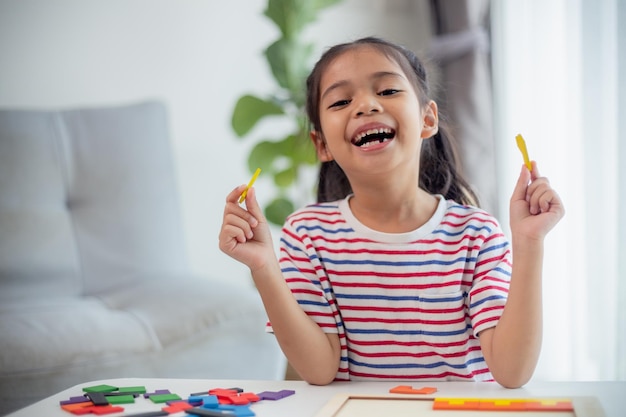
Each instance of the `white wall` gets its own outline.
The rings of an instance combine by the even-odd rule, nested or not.
[[[235,186],[248,181],[249,174],[244,166],[249,142],[236,140],[230,128],[230,115],[237,98],[248,91],[261,95],[273,92],[274,84],[262,53],[263,49],[278,37],[277,30],[271,21],[262,15],[267,0],[0,0],[0,107],[47,108],[122,104],[150,98],[161,98],[169,105],[172,137],[177,164],[190,259],[194,272],[236,281],[247,286],[250,282],[245,268],[218,251],[217,240],[225,196]],[[427,0],[345,0],[340,4],[321,13],[319,21],[306,30],[307,36],[316,42],[319,52],[331,44],[367,35],[379,35],[399,42],[419,52],[427,46],[430,31]],[[264,185],[261,179],[258,184],[261,201]]]

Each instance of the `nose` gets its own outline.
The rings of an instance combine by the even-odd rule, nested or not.
[[[378,113],[382,111],[382,107],[376,96],[371,94],[367,94],[359,98],[357,105],[355,109],[355,116],[359,117],[364,115],[368,115],[372,113]]]

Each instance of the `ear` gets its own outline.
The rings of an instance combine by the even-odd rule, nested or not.
[[[317,157],[322,162],[326,162],[330,161],[334,159],[327,146],[324,138],[322,133],[317,131],[311,131],[310,134],[311,139],[316,149]]]
[[[426,139],[431,137],[435,135],[438,131],[438,108],[436,102],[431,100],[424,108],[423,117],[423,124],[421,132],[421,138]]]

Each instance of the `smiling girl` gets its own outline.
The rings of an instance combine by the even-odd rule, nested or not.
[[[511,243],[507,240],[495,218],[477,207],[477,199],[458,171],[452,145],[442,129],[437,104],[429,98],[425,68],[412,52],[379,38],[366,38],[333,47],[321,57],[307,80],[307,112],[312,125],[311,137],[321,163],[317,203],[294,212],[283,226],[278,260],[275,255],[268,225],[252,189],[247,193],[245,209],[236,202],[246,185],[239,186],[228,195],[220,237],[220,250],[248,266],[269,316],[268,330],[274,333],[286,357],[303,379],[313,384],[327,384],[334,380],[495,380],[507,387],[519,387],[531,379],[541,348],[542,317],[541,298],[543,239],[564,214],[563,203],[533,162],[531,172],[523,165],[510,202]]]

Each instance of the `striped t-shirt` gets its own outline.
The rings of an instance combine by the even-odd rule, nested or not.
[[[279,260],[284,277],[302,309],[327,333],[338,333],[341,347],[341,358],[336,380],[493,380],[485,361],[476,335],[497,324],[507,298],[511,269],[510,246],[497,221],[483,210],[458,204],[441,198],[435,213],[427,223],[413,232],[394,234],[377,232],[361,224],[350,211],[348,199],[335,202],[315,204],[297,211],[288,218],[282,230]]]

